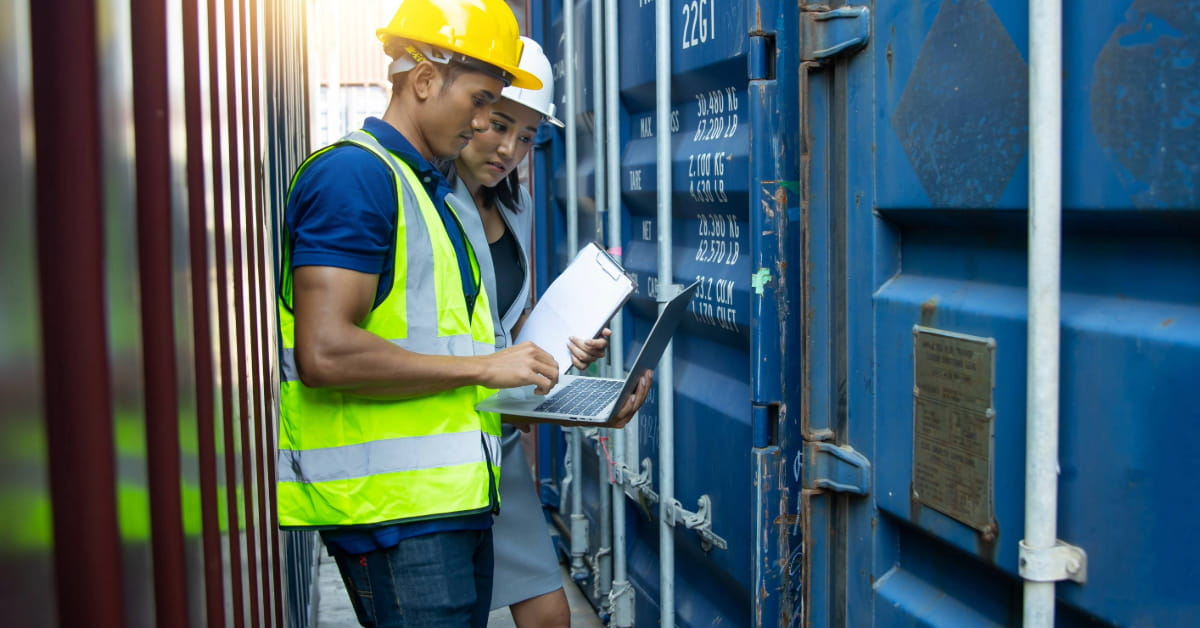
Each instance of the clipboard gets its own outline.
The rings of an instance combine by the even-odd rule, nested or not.
[[[565,374],[572,365],[569,343],[572,336],[585,339],[595,337],[633,293],[636,285],[634,280],[611,255],[593,242],[584,246],[568,266],[551,284],[527,317],[514,343],[531,341],[550,354],[558,363],[560,374]]]

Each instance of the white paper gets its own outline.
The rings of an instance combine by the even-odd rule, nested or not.
[[[632,292],[634,288],[633,282],[615,262],[594,243],[589,243],[579,252],[571,263],[540,298],[525,321],[515,343],[531,341],[552,355],[558,364],[560,374],[566,373],[572,365],[569,340],[572,336],[582,339],[594,338]]]

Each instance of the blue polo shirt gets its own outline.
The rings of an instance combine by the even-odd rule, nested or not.
[[[393,284],[397,212],[397,193],[393,174],[389,167],[373,154],[357,146],[337,146],[313,161],[294,183],[284,217],[291,242],[291,262],[293,269],[302,266],[327,266],[347,269],[379,276],[375,306],[385,299]],[[456,251],[468,304],[472,306],[479,289],[471,270],[465,235],[444,200],[453,190],[443,175],[419,153],[401,133],[384,121],[371,116],[362,127],[414,171],[439,212]],[[400,540],[430,533],[450,530],[485,529],[492,525],[491,513],[409,523],[348,527],[322,531],[323,539],[349,553],[359,554],[395,546]]]
[[[333,148],[311,163],[293,185],[285,217],[291,243],[292,266],[328,266],[348,269],[379,276],[375,305],[381,303],[391,289],[393,280],[395,233],[397,214],[396,191],[392,172],[378,157],[359,147],[346,145]],[[399,131],[379,118],[369,117],[362,128],[414,171],[441,216],[455,250],[469,311],[473,309],[480,287],[471,268],[467,240],[457,220],[444,200],[454,190],[439,170],[423,157]]]

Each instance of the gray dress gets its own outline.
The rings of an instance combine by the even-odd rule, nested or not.
[[[494,610],[562,588],[561,574],[530,468],[526,461],[520,431],[507,424],[503,426],[501,474],[501,514],[496,517],[493,529],[495,563],[492,605]],[[534,209],[528,193],[522,187],[519,200],[522,210],[516,213],[501,208],[500,213],[520,249],[524,274],[523,287],[506,312],[493,311],[497,350],[512,344],[511,330],[531,300],[530,248]],[[483,282],[488,293],[489,303],[497,303],[495,271],[482,221],[472,197],[461,180],[457,180],[455,192],[448,200],[456,210],[478,259]]]

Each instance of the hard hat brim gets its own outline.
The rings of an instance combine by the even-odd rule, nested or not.
[[[536,90],[542,88],[543,84],[541,80],[535,75],[518,67],[503,65],[496,65],[513,77],[511,86],[520,88]]]

